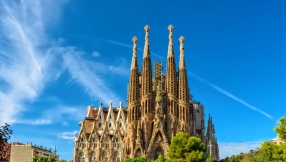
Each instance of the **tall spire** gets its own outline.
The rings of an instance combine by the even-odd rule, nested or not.
[[[182,35],[179,39],[180,43],[180,59],[179,68],[178,87],[179,91],[178,92],[179,105],[180,109],[180,114],[182,115],[181,120],[183,120],[187,122],[189,122],[189,120],[190,116],[188,115],[190,111],[189,106],[189,92],[187,75],[185,63],[184,54],[184,45],[183,43],[185,38]]]
[[[175,108],[177,107],[177,103],[175,99],[176,99],[177,95],[177,89],[176,72],[176,68],[174,52],[173,45],[173,34],[172,32],[174,28],[172,25],[170,25],[168,26],[169,34],[169,42],[167,59],[167,63],[166,80],[166,89],[170,104],[168,111],[169,112],[172,114],[176,115],[177,113]]]
[[[149,32],[150,28],[147,24],[144,28],[145,32],[146,32],[145,36],[145,40],[144,53],[143,58],[145,58],[149,56],[150,57],[149,41]]]
[[[134,44],[133,51],[132,62],[131,66],[130,79],[129,86],[128,91],[129,89],[128,96],[128,104],[129,114],[129,119],[127,119],[131,122],[135,120],[137,120],[137,115],[136,115],[138,111],[137,109],[140,96],[139,85],[139,75],[138,71],[137,54],[137,47],[136,43],[138,39],[134,36],[132,40]]]
[[[174,56],[173,43],[173,35],[172,30],[175,28],[171,25],[168,26],[169,34],[169,41],[168,54],[168,58],[172,56]]]
[[[179,39],[180,43],[180,58],[179,69],[187,68],[185,66],[184,49],[184,41],[185,39],[182,35]]]
[[[137,68],[138,68],[137,57],[137,44],[136,44],[138,40],[138,39],[135,35],[132,39],[133,43],[133,53],[131,66],[131,70]]]
[[[149,44],[149,32],[150,28],[147,24],[144,28],[145,32],[146,30],[145,42],[143,58],[143,64],[141,75],[142,78],[141,83],[141,95],[142,101],[141,99],[142,109],[143,113],[141,114],[146,114],[151,112],[152,98],[152,75],[151,60]]]

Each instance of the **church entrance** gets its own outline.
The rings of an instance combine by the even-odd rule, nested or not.
[[[155,157],[153,158],[157,159],[160,154],[164,156],[164,152],[162,148],[160,147],[158,147],[155,151]]]
[[[135,153],[135,157],[139,157],[142,156],[141,149],[137,149]]]

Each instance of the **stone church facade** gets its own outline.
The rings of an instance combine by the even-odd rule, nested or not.
[[[207,147],[207,154],[212,156],[213,160],[219,160],[219,152],[213,124],[211,118],[209,118],[207,131],[205,131],[204,117],[205,115],[203,105],[193,100],[188,86],[187,71],[185,62],[184,47],[184,36],[179,37],[180,45],[179,69],[176,70],[175,56],[173,42],[173,25],[168,26],[169,34],[169,40],[166,69],[166,74],[161,73],[163,68],[161,62],[155,62],[155,74],[152,75],[151,59],[149,41],[149,26],[145,26],[145,42],[142,69],[140,73],[137,58],[137,38],[133,36],[133,53],[130,72],[130,81],[128,85],[128,92],[127,107],[123,107],[122,103],[117,107],[113,107],[111,102],[108,108],[102,107],[102,102],[98,108],[88,107],[85,119],[79,123],[80,127],[80,133],[75,137],[74,159],[76,162],[89,161],[121,161],[126,158],[137,157],[142,156],[151,159],[155,159],[161,154],[167,157],[167,151],[171,142],[171,138],[179,132],[184,132],[190,135],[200,137]]]

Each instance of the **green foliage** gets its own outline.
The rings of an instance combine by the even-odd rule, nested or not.
[[[167,160],[164,156],[160,154],[161,155],[159,155],[157,160],[154,161],[156,162],[167,162]]]
[[[35,157],[30,161],[33,162],[56,162],[55,158],[53,157],[49,158],[45,157]]]
[[[176,136],[171,139],[171,143],[168,154],[169,157],[172,162],[174,161],[178,161],[197,162],[208,162],[210,161],[210,157],[205,156],[206,148],[204,144],[202,142],[200,138],[193,137],[189,137],[186,133],[182,132],[180,132],[176,134]]]
[[[286,144],[284,143],[278,144],[272,143],[274,142],[265,141],[261,146],[259,150],[259,152],[257,156],[259,159],[263,159],[263,162],[286,161]]]
[[[153,161],[143,157],[137,157],[139,158],[128,158],[123,160],[123,162],[151,162]]]
[[[274,129],[278,134],[278,135],[284,142],[286,139],[286,117],[282,117],[278,122],[275,128]]]
[[[278,136],[285,142],[278,144],[268,141],[263,142],[258,150],[247,154],[242,154],[225,158],[220,161],[221,162],[279,162],[286,161],[286,142],[285,144],[286,138],[286,118],[282,117],[277,123],[277,124],[274,129],[278,134]]]

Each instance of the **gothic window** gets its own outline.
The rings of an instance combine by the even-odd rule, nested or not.
[[[102,124],[100,123],[99,122],[98,127],[101,128]]]
[[[114,155],[114,157],[118,157],[119,156],[119,152],[115,152]]]
[[[118,124],[121,126],[119,127],[122,127],[122,123]]]
[[[115,142],[118,142],[118,138],[117,139],[116,137]]]
[[[92,138],[92,142],[96,142],[96,139],[94,138]]]
[[[80,138],[82,139],[79,141],[84,142],[84,138]]]
[[[122,115],[120,115],[120,119],[122,119]]]
[[[96,156],[95,152],[91,152],[90,155],[90,160],[88,161],[93,162],[97,159],[96,158],[95,156]]]
[[[78,157],[78,162],[84,162],[85,160],[83,152],[79,152]]]
[[[95,155],[95,152],[91,152],[90,155],[90,157],[95,157],[96,153]]]
[[[103,150],[102,155],[103,158],[108,156],[106,151],[104,151]]]
[[[110,114],[110,119],[112,119],[112,116]]]
[[[100,114],[99,119],[101,119],[101,115]]]
[[[109,123],[109,127],[113,126],[112,125],[112,123]]]

